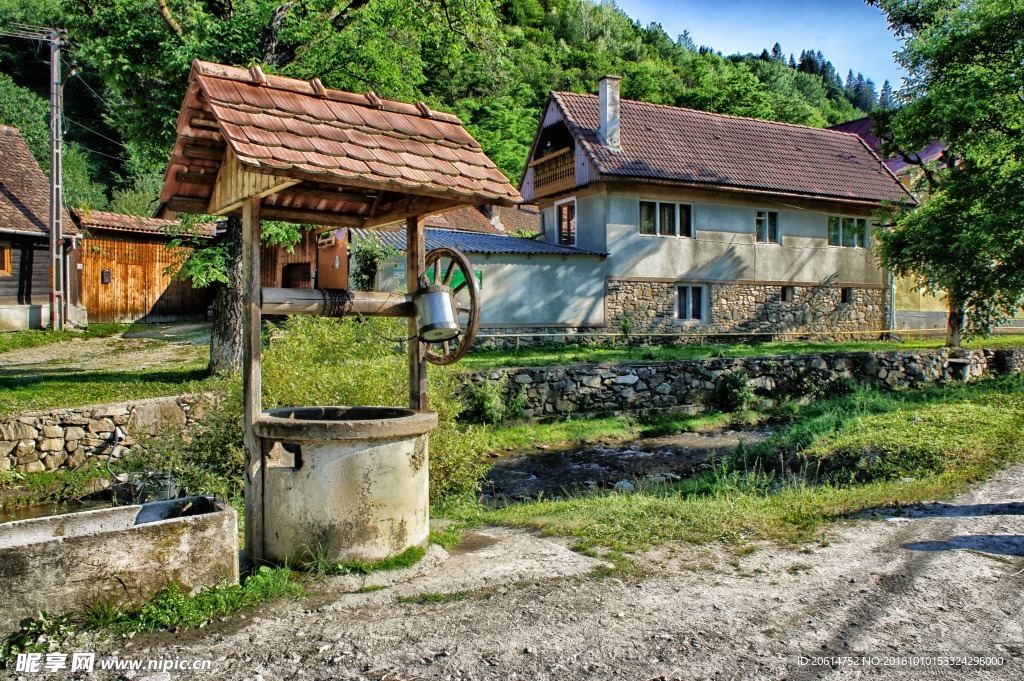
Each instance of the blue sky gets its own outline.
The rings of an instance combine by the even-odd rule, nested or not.
[[[697,44],[710,46],[726,55],[752,52],[758,54],[778,41],[787,56],[792,52],[797,58],[803,49],[819,49],[845,79],[848,68],[873,79],[879,88],[886,78],[898,89],[902,73],[891,55],[901,46],[889,30],[884,14],[860,0],[616,0],[616,4],[629,15],[642,23],[659,22],[670,36],[675,37],[687,29]]]

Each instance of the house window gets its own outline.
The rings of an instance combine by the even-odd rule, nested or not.
[[[576,242],[576,204],[574,198],[555,205],[558,240],[559,245],[575,246]]]
[[[286,265],[282,268],[282,284],[284,288],[297,288],[308,289],[312,288],[312,263],[294,263]]]
[[[795,287],[791,286],[783,286],[781,289],[781,298],[782,302],[793,302],[795,298]]]
[[[0,241],[0,276],[12,275],[11,254],[12,250],[10,241]]]
[[[861,218],[834,216],[828,216],[828,233],[829,245],[853,248],[866,248],[867,219]]]
[[[639,201],[639,233],[643,235],[674,236],[692,238],[693,234],[692,217],[692,205],[667,202]]]
[[[757,242],[768,243],[780,243],[778,223],[778,213],[774,211],[756,210],[756,238]]]
[[[703,286],[680,285],[677,289],[676,319],[680,321],[697,322],[704,321],[705,293]]]
[[[843,304],[850,304],[853,300],[853,293],[852,288],[845,287],[841,289],[840,296],[840,302]]]

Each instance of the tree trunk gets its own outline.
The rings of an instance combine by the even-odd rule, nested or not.
[[[962,304],[956,302],[950,297],[947,325],[946,347],[960,348],[962,344],[962,336],[964,328],[965,314]]]
[[[234,375],[242,369],[242,269],[241,246],[242,228],[241,221],[235,217],[227,220],[227,230],[224,238],[228,240],[230,255],[227,283],[219,285],[213,304],[213,319],[210,349],[210,373],[224,375]]]

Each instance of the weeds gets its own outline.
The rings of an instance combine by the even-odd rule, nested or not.
[[[468,591],[458,591],[447,593],[429,593],[411,596],[398,597],[396,602],[406,604],[416,604],[420,605],[446,603],[459,601],[469,598],[472,594]]]
[[[307,558],[300,563],[300,568],[307,573],[318,576],[335,575],[368,575],[375,572],[384,571],[391,571],[409,568],[417,563],[426,555],[425,548],[414,546],[395,556],[377,561],[359,561],[339,562],[330,560],[327,556],[326,548],[320,544],[307,550]]]

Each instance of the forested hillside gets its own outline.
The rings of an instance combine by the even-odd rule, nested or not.
[[[686,33],[673,39],[657,23],[642,27],[610,3],[595,4],[587,0],[341,0],[62,0],[0,0],[0,24],[14,21],[67,28],[70,43],[65,52],[66,89],[67,198],[74,205],[142,214],[153,211],[191,61],[196,58],[245,66],[259,62],[266,71],[306,79],[318,77],[328,86],[405,100],[424,99],[430,106],[458,113],[504,172],[517,181],[543,105],[550,89],[595,92],[598,79],[608,73],[621,74],[624,97],[726,113],[821,126],[856,118],[875,106],[892,106],[888,86],[877,99],[872,81],[849,73],[844,82],[824,56],[808,46],[796,58],[777,45],[761,54],[724,56],[707,47],[698,47]],[[47,50],[28,41],[4,37],[0,43],[0,123],[21,128],[44,168],[47,155]]]

